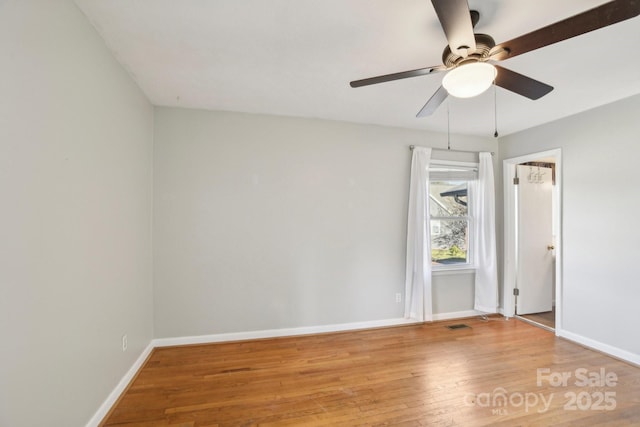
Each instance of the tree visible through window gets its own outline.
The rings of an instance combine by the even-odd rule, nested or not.
[[[432,263],[435,266],[470,264],[469,242],[470,228],[468,185],[468,180],[431,180],[430,185],[430,222]]]

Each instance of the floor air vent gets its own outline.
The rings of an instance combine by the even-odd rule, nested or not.
[[[464,324],[453,324],[455,325],[450,325],[445,327],[451,330],[455,330],[459,329],[470,328],[468,325]]]

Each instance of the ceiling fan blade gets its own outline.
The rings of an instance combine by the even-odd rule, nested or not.
[[[471,16],[467,0],[431,0],[439,20],[446,36],[450,48],[452,52],[464,57],[468,54],[467,50],[475,51],[476,45]]]
[[[417,114],[416,117],[425,117],[431,115],[440,105],[447,97],[448,93],[444,87],[440,86],[438,90],[436,91],[422,108]]]
[[[430,67],[407,71],[395,73],[353,81],[350,82],[350,86],[354,88],[359,87],[380,83],[396,80],[419,76],[431,74],[437,72],[446,70],[446,67],[442,66],[433,66],[435,67]]]
[[[590,32],[640,15],[640,0],[616,0],[604,4],[574,16],[539,29],[493,47],[491,59],[500,60],[511,58],[524,53]]]
[[[495,80],[495,84],[503,88],[533,100],[536,100],[547,94],[553,90],[553,87],[531,78],[499,66],[495,66],[497,70],[497,74]]]

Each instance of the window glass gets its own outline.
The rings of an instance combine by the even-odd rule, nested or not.
[[[458,180],[435,180],[430,182],[430,218],[432,265],[441,267],[452,266],[470,263],[469,243],[470,225],[468,199],[468,181]]]

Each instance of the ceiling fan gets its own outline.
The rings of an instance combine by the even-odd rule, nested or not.
[[[469,97],[479,95],[493,84],[533,100],[539,99],[553,90],[551,86],[493,63],[500,61],[632,18],[640,14],[640,0],[615,0],[497,45],[491,36],[486,34],[475,34],[473,30],[480,17],[479,12],[469,9],[467,0],[431,0],[448,42],[442,54],[443,65],[434,66],[373,77],[349,82],[353,88],[407,78],[447,71],[442,84],[417,114],[420,117],[431,115],[448,96]]]

